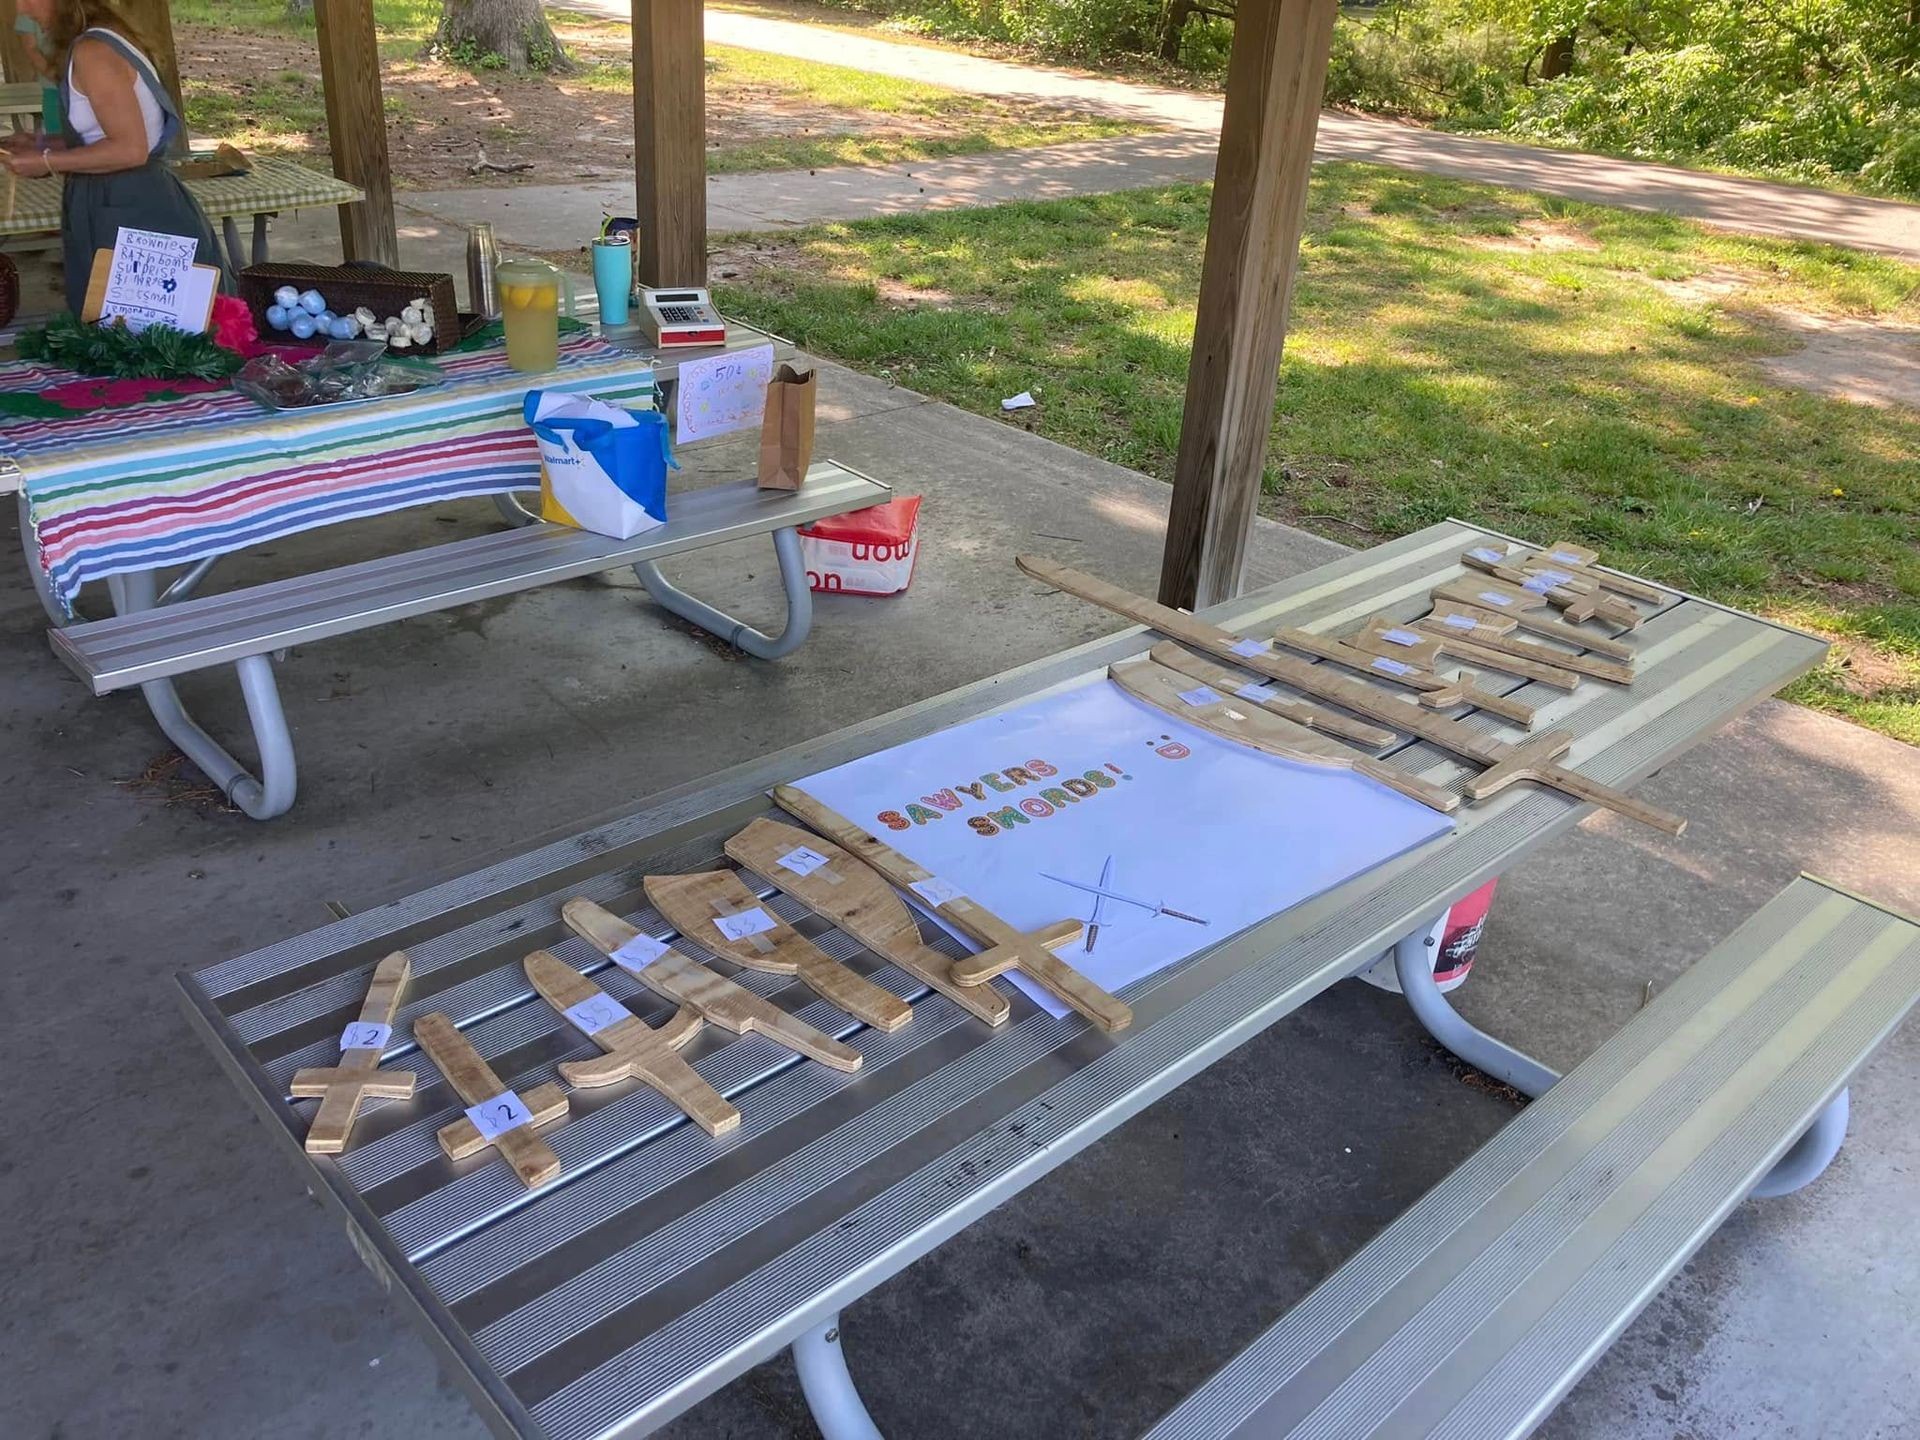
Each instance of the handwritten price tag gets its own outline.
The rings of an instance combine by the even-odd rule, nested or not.
[[[1508,607],[1513,603],[1511,597],[1492,591],[1482,591],[1477,597],[1479,601],[1501,607]]]
[[[1566,551],[1553,551],[1548,553],[1548,558],[1560,564],[1569,565],[1579,567],[1585,563],[1582,556]]]
[[[716,918],[713,924],[727,940],[738,941],[775,929],[776,920],[762,908],[755,907],[748,910]]]
[[[924,901],[937,907],[965,897],[965,892],[950,881],[936,876],[910,883],[910,888]]]
[[[1488,563],[1502,563],[1506,558],[1503,551],[1491,547],[1481,546],[1468,551],[1471,557]]]
[[[1393,628],[1382,632],[1381,638],[1393,644],[1409,647],[1419,644],[1422,637],[1413,631],[1397,628]]]
[[[740,429],[761,426],[767,389],[775,363],[772,344],[681,362],[676,443],[684,444]]]
[[[783,868],[797,875],[804,877],[830,863],[827,857],[808,847],[800,846],[780,857],[777,863]]]
[[[1458,630],[1475,630],[1479,628],[1479,622],[1469,616],[1453,614],[1443,617],[1443,623],[1449,627]]]
[[[610,957],[624,969],[636,973],[669,952],[670,946],[646,935],[637,935],[614,951]]]
[[[343,1051],[354,1049],[384,1049],[391,1037],[392,1025],[381,1023],[356,1021],[346,1026],[341,1036],[340,1047]]]
[[[1558,587],[1556,582],[1547,576],[1531,576],[1523,582],[1523,588],[1537,594],[1544,594]]]
[[[1552,570],[1542,570],[1535,573],[1537,578],[1548,581],[1555,586],[1564,585],[1570,582],[1574,577],[1560,571]]]
[[[1239,687],[1235,692],[1237,697],[1256,703],[1264,702],[1273,698],[1277,692],[1274,686],[1258,683],[1249,683]]]
[[[1411,673],[1414,667],[1403,662],[1384,657],[1377,657],[1371,663],[1371,668],[1381,672],[1396,676],[1403,676]]]
[[[1240,638],[1229,647],[1232,654],[1243,657],[1251,657],[1270,653],[1272,647],[1270,642],[1249,638]]]
[[[508,1090],[478,1105],[469,1107],[464,1111],[484,1140],[491,1142],[499,1136],[529,1123],[532,1117],[526,1105],[515,1092]]]
[[[1208,686],[1199,686],[1180,693],[1179,698],[1189,706],[1197,707],[1219,702],[1223,697]]]
[[[628,1017],[626,1009],[606,993],[597,991],[591,996],[562,1012],[568,1020],[588,1036],[592,1036]]]

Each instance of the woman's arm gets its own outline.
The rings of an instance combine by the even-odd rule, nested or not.
[[[16,173],[25,176],[66,173],[109,173],[132,169],[144,164],[150,153],[132,65],[104,41],[81,38],[73,48],[73,73],[76,86],[88,97],[103,131],[102,139],[90,145],[21,156],[9,155],[6,162]]]

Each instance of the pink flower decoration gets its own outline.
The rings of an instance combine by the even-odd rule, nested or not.
[[[244,354],[259,338],[250,307],[241,298],[225,295],[216,295],[213,301],[210,330],[214,344]]]

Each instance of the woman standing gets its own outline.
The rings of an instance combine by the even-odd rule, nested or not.
[[[198,242],[197,261],[218,266],[222,262],[208,219],[190,193],[160,158],[181,125],[179,114],[151,59],[151,49],[138,28],[104,0],[16,0],[19,14],[40,26],[50,73],[59,75],[65,137],[59,140],[10,142],[0,159],[19,177],[63,176],[62,233],[66,295],[69,307],[78,313],[86,295],[96,250],[111,250],[122,226],[192,238]]]

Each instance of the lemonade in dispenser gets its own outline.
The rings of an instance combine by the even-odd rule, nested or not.
[[[519,258],[499,262],[495,271],[504,329],[508,363],[514,369],[531,372],[550,371],[557,367],[559,299],[564,285],[568,290],[568,307],[571,311],[571,293],[563,271],[548,262],[533,258]]]

